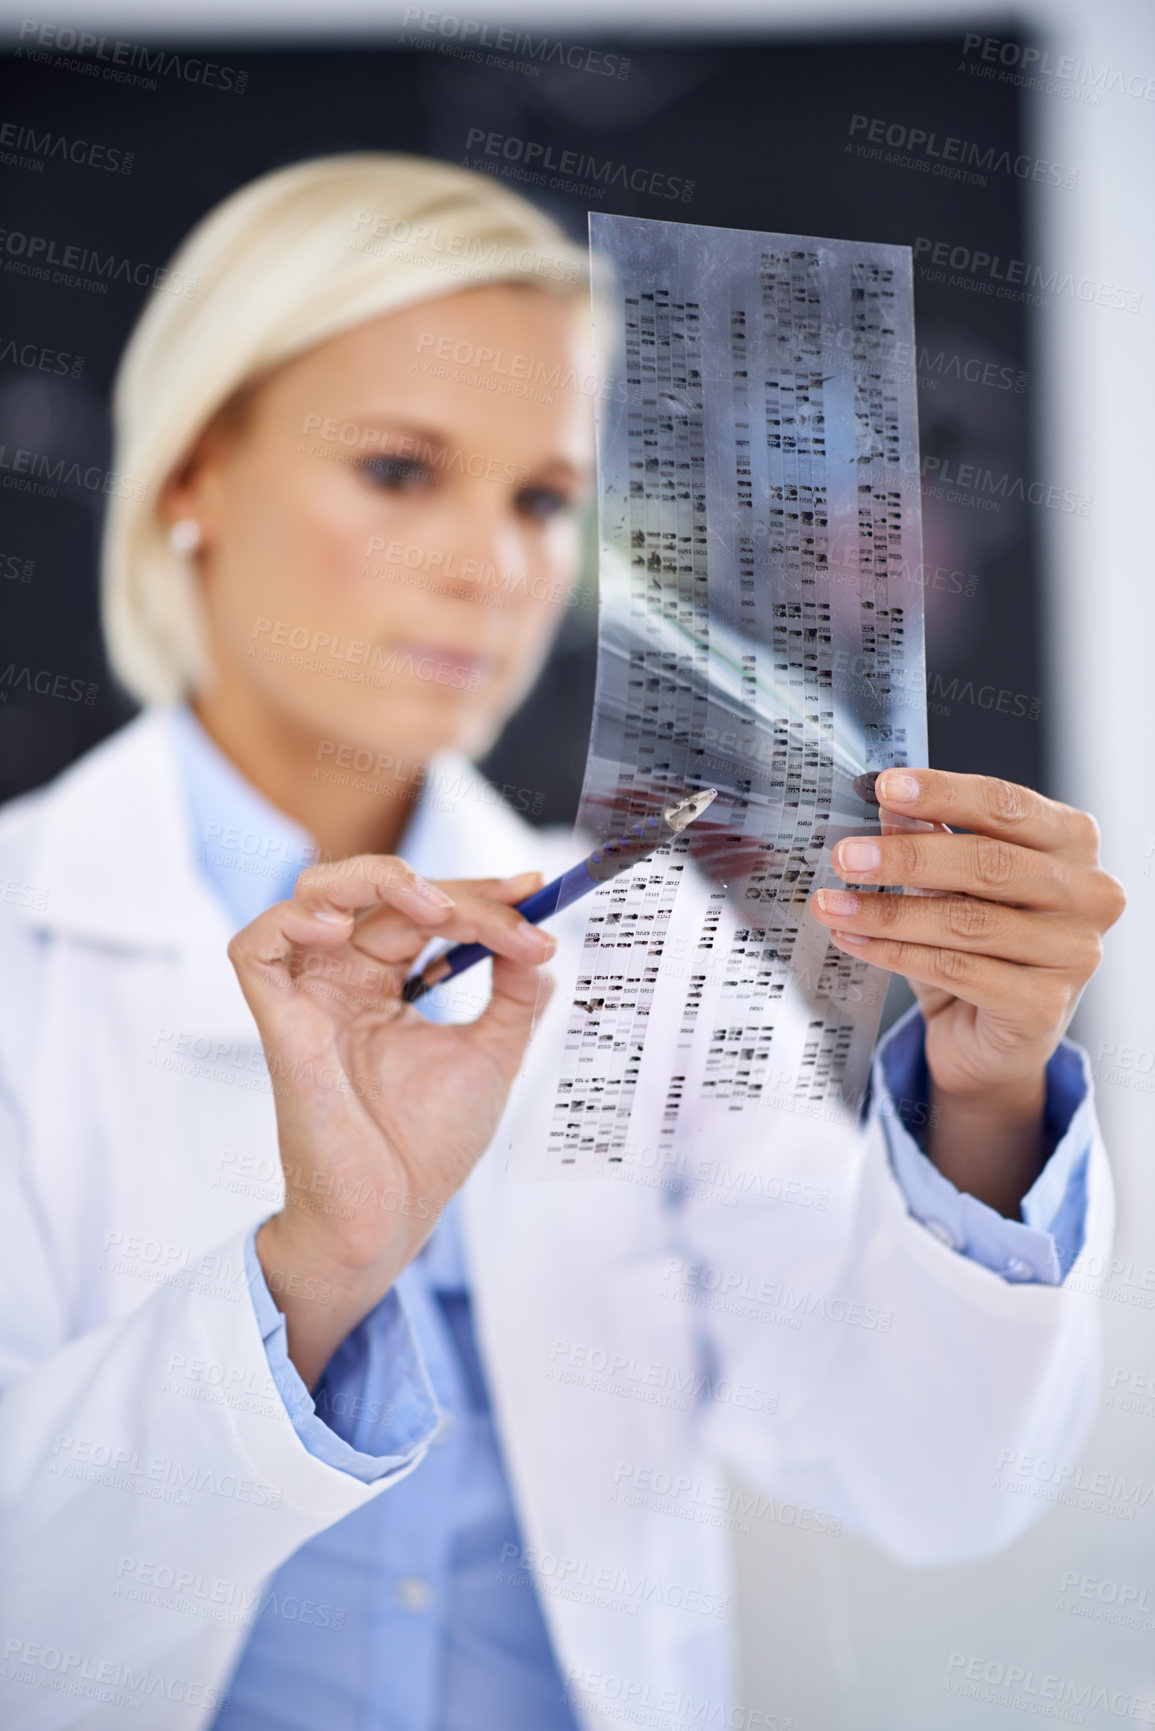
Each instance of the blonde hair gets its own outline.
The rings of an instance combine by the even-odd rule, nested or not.
[[[122,358],[114,390],[115,470],[120,480],[106,519],[102,561],[102,617],[110,661],[121,682],[142,702],[175,702],[203,684],[210,671],[196,572],[191,558],[174,548],[158,507],[163,486],[219,411],[244,388],[295,356],[352,326],[429,298],[484,284],[516,281],[571,295],[590,279],[586,251],[538,209],[492,177],[428,159],[382,152],[314,159],[275,171],[247,184],[209,212],[185,239],[144,310]]]

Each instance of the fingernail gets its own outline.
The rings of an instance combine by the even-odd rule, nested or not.
[[[835,861],[839,869],[855,873],[864,873],[878,868],[881,863],[881,849],[874,843],[866,840],[852,839],[842,841],[835,851]]]
[[[449,909],[456,906],[455,900],[433,883],[419,876],[415,876],[412,886],[416,893],[428,901],[432,906],[444,909]]]
[[[896,770],[887,770],[881,776],[879,782],[879,791],[883,800],[893,800],[901,803],[916,800],[920,795],[921,789],[917,778],[907,772]]]
[[[858,914],[860,907],[860,899],[852,893],[829,889],[822,889],[817,892],[817,899],[820,907],[826,913],[851,916]]]
[[[351,923],[353,918],[352,914],[337,909],[318,907],[313,910],[315,918],[325,923],[338,924],[344,924]]]
[[[543,959],[548,959],[555,951],[557,947],[557,939],[551,934],[536,927],[528,927],[527,943],[531,941],[541,954]]]
[[[855,945],[864,945],[870,941],[867,936],[843,931],[837,931],[832,934],[839,942]]]

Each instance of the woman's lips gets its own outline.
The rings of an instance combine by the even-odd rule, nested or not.
[[[495,666],[494,658],[473,648],[465,649],[443,644],[415,641],[404,641],[394,645],[389,658],[397,673],[425,680],[447,688],[476,690],[491,677]]]

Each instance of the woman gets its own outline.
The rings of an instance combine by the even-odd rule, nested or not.
[[[210,213],[173,261],[196,297],[156,294],[131,341],[116,390],[117,469],[148,481],[147,499],[114,501],[105,548],[106,633],[118,673],[147,706],[141,718],[0,821],[4,876],[39,888],[33,909],[4,908],[9,979],[0,1036],[6,1195],[4,1469],[9,1575],[4,1687],[6,1725],[569,1727],[624,1715],[660,1725],[767,1722],[734,1702],[727,1531],[743,1520],[780,1520],[830,1536],[845,1519],[911,1563],[965,1558],[1009,1539],[1030,1508],[997,1474],[1033,1449],[1069,1459],[1093,1397],[1093,1315],[1063,1279],[1109,1239],[1111,1199],[1080,1056],[1061,1037],[1121,900],[1085,814],[984,778],[919,771],[880,788],[886,805],[970,832],[843,847],[845,880],[954,892],[938,898],[836,897],[812,905],[839,945],[910,978],[920,1001],[874,1061],[875,1112],[855,1146],[829,1126],[723,1149],[740,1183],[511,1184],[502,1157],[549,1134],[549,1073],[580,953],[581,914],[536,930],[512,906],[571,858],[571,843],[530,829],[471,770],[539,672],[574,572],[592,459],[582,340],[584,257],[537,211],[487,178],[402,156],[308,162],[257,180]],[[432,938],[481,939],[495,952],[491,983],[469,975],[441,1022],[400,1006],[400,983]],[[428,360],[491,353],[527,357],[562,386],[514,397]],[[526,1053],[541,967],[552,958],[558,989]],[[901,1122],[905,1094],[929,1120],[929,1159]],[[677,1028],[658,1004],[648,1047],[672,1051]],[[759,1487],[739,1508],[723,1464]],[[702,906],[679,899],[688,933]]]

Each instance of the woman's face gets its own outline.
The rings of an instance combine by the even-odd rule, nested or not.
[[[286,364],[258,388],[235,422],[212,429],[165,499],[170,518],[193,516],[202,527],[200,566],[216,683],[211,701],[264,722],[281,722],[325,744],[400,750],[413,762],[444,748],[483,751],[536,678],[563,608],[575,602],[581,511],[591,486],[593,412],[578,383],[590,373],[581,301],[502,284],[446,295],[353,328]]]

